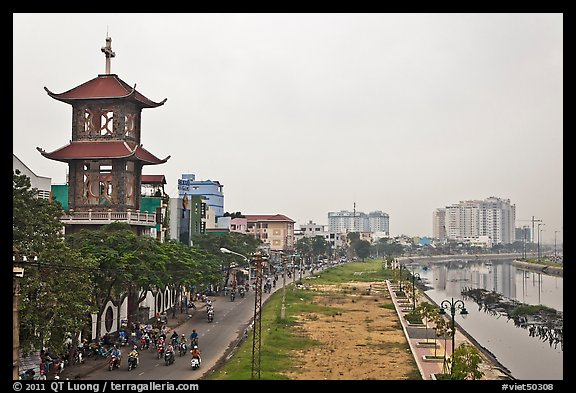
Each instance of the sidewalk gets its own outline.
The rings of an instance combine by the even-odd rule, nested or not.
[[[435,380],[435,374],[443,374],[444,364],[443,359],[436,360],[435,356],[443,356],[445,352],[449,358],[452,353],[452,340],[436,339],[436,350],[434,347],[434,340],[435,332],[432,325],[428,322],[428,335],[426,335],[426,325],[412,325],[403,317],[412,310],[412,303],[406,298],[398,298],[395,292],[399,290],[398,286],[387,281],[387,287],[394,304],[404,332],[423,380]],[[508,380],[513,379],[481,351],[483,361],[480,368],[484,375],[481,379],[486,380]],[[454,339],[456,348],[464,342],[477,347],[460,329],[456,329],[456,333]],[[425,356],[434,358],[425,361]]]

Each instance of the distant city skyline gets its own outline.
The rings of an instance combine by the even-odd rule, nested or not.
[[[106,72],[105,57],[101,50],[108,35],[114,55],[109,71],[156,103],[168,99],[161,107],[142,110],[142,144],[160,158],[172,156],[165,164],[144,168],[144,174],[165,174],[169,196],[178,197],[178,180],[182,174],[194,173],[198,179],[217,180],[224,185],[225,211],[249,214],[284,214],[300,224],[308,222],[327,223],[327,212],[343,210],[383,211],[390,215],[390,235],[431,236],[433,209],[468,200],[498,197],[514,202],[518,220],[541,219],[544,224],[542,238],[547,244],[563,238],[563,13],[458,13],[410,14],[360,13],[216,13],[211,14],[115,13],[14,13],[13,22],[13,152],[37,174],[61,184],[66,181],[67,164],[44,158],[35,148],[53,151],[66,145],[70,138],[71,107],[48,96],[44,87],[55,93],[65,92]]]

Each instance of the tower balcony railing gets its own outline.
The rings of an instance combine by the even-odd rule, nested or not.
[[[106,212],[83,211],[79,212],[70,210],[69,214],[62,216],[60,220],[66,224],[109,224],[115,222],[122,222],[131,225],[151,226],[156,225],[156,213],[152,213],[128,210],[123,212],[119,212],[110,210]]]

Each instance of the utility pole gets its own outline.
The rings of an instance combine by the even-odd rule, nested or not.
[[[281,254],[281,258],[283,269],[283,283],[282,292],[281,313],[281,319],[284,320],[285,318],[285,313],[286,311],[285,307],[286,289],[286,259],[283,254],[282,256]]]
[[[13,380],[19,380],[20,368],[20,357],[19,334],[19,312],[20,280],[24,275],[24,268],[15,265],[18,263],[25,262],[26,258],[25,256],[21,258],[19,252],[13,247],[13,320],[12,324],[13,332]]]
[[[254,322],[252,350],[252,379],[256,379],[255,376],[257,373],[257,379],[260,380],[261,360],[261,319],[262,297],[262,263],[263,257],[260,251],[255,254],[254,259],[256,263],[255,298],[254,313],[253,324]]]

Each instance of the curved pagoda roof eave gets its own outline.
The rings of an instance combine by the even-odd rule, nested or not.
[[[79,141],[73,142],[72,140],[69,144],[49,153],[39,147],[36,148],[44,157],[53,160],[68,163],[77,160],[125,159],[135,159],[139,161],[144,165],[155,165],[165,163],[171,157],[169,156],[164,159],[160,159],[148,151],[141,145],[132,145],[123,141],[105,142]]]
[[[132,87],[122,80],[115,74],[101,74],[95,78],[63,93],[55,93],[51,91],[45,86],[44,89],[50,97],[59,101],[72,105],[77,102],[85,101],[102,100],[110,99],[115,100],[124,100],[129,99],[137,102],[140,107],[145,108],[154,108],[162,105],[168,100],[165,98],[159,102],[154,102],[143,95],[136,90],[136,84]],[[113,95],[109,94],[113,91],[119,91],[119,93]],[[73,96],[76,94],[82,94],[79,96]],[[104,90],[105,94],[101,94]]]

